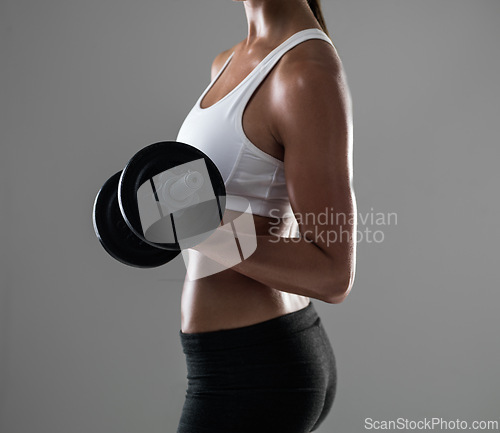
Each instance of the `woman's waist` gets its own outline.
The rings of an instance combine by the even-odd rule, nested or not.
[[[182,320],[181,327],[182,332],[189,333],[207,332],[226,329],[232,329],[252,325],[258,323],[300,310],[308,305],[310,298],[285,292],[269,287],[232,270],[228,269],[215,275],[193,281],[186,279],[183,289],[181,305]]]
[[[199,321],[196,327],[181,329],[180,334],[185,351],[199,352],[214,351],[236,347],[248,346],[254,344],[262,344],[266,341],[274,341],[308,329],[318,324],[318,316],[310,299],[306,297],[301,304],[297,303],[295,307],[287,309],[276,308],[263,302],[259,309],[249,310],[248,303],[244,299],[237,305],[232,305],[228,308],[234,308],[235,315],[228,315],[228,310],[211,310],[218,322],[211,320],[205,316],[202,320],[206,320],[206,324]],[[270,307],[268,314],[265,311]]]

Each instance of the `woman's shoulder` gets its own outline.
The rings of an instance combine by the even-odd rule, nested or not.
[[[307,124],[314,118],[323,118],[332,120],[324,123],[323,131],[328,128],[335,127],[341,123],[346,124],[345,116],[350,116],[350,92],[342,62],[334,46],[321,39],[312,39],[303,42],[286,52],[277,64],[270,82],[271,89],[268,108],[273,130],[276,137],[280,137],[280,144],[285,142],[283,131],[294,131],[301,128],[308,130]]]
[[[342,63],[335,46],[321,39],[311,39],[302,42],[291,49],[284,54],[276,66],[274,76],[280,80],[299,75],[308,74],[313,70],[338,74],[342,69]],[[245,41],[240,41],[232,47],[221,52],[214,58],[211,67],[211,78],[214,78],[224,65],[233,52],[237,52]]]
[[[307,76],[312,73],[317,73],[329,75],[331,74],[336,75],[342,71],[342,62],[335,47],[322,39],[309,39],[297,45],[285,53],[277,66],[275,76],[282,81],[291,78],[299,79],[303,76]]]
[[[212,63],[211,70],[211,78],[213,79],[217,74],[226,62],[230,56],[237,48],[241,43],[240,41],[239,43],[228,49],[223,51],[217,55],[214,59]]]

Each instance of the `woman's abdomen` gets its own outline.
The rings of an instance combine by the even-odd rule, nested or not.
[[[257,323],[296,311],[308,305],[309,301],[308,297],[287,293],[264,285],[257,281],[229,269],[217,274],[193,281],[186,278],[183,289],[181,305],[182,320],[181,327],[183,333],[207,332],[216,330],[237,328]]]
[[[189,279],[189,274],[193,275],[196,271],[188,274],[184,282],[181,305],[182,320],[181,329],[183,333],[207,332],[216,330],[236,328],[262,322],[306,307],[309,303],[309,297],[288,293],[265,285],[231,269],[227,269],[220,272],[201,278],[193,280]],[[268,235],[272,233],[287,237],[297,229],[296,220],[283,220],[278,224],[270,218],[254,215],[255,231],[257,235]],[[202,269],[207,267],[208,258],[195,250],[189,250],[189,267]],[[238,213],[231,211],[226,211],[224,218],[227,222],[237,217]],[[269,231],[271,227],[275,227],[273,231]]]

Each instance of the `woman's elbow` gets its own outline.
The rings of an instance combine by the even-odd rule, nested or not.
[[[349,270],[344,272],[335,272],[334,275],[323,279],[322,289],[321,291],[322,295],[320,299],[324,302],[332,304],[338,304],[344,301],[350,292],[354,282],[354,270]]]

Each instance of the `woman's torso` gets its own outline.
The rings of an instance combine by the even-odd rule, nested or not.
[[[307,306],[310,301],[308,297],[280,291],[278,287],[270,287],[230,269],[192,281],[187,274],[183,288],[181,305],[182,321],[181,328],[184,333],[204,332],[241,327],[257,323],[299,310]],[[280,61],[267,75],[247,103],[242,116],[242,123],[244,131],[249,140],[264,152],[282,161],[284,157],[284,148],[273,136],[272,129],[269,121],[272,117],[270,99],[277,88],[279,79],[292,55],[296,60],[311,55],[324,56],[329,47],[316,38],[302,42],[284,55]],[[243,41],[226,52],[220,60],[224,64],[234,51],[230,64],[231,68],[221,74],[222,79],[217,79],[201,100],[200,108],[208,108],[228,95],[274,47],[259,47],[251,56],[242,51]],[[272,234],[290,238],[297,230],[297,223],[294,218],[281,218],[277,225],[277,219],[259,215],[253,215],[256,235],[270,235],[269,229],[273,227]],[[195,251],[189,250],[189,265],[196,268],[204,266],[205,257]],[[231,219],[237,216],[237,212],[227,210],[225,216]]]

